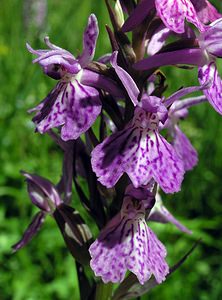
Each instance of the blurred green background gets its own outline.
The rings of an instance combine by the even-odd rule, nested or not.
[[[32,57],[25,48],[26,40],[35,48],[44,48],[43,37],[48,34],[53,42],[77,55],[81,51],[82,35],[88,16],[92,12],[97,15],[100,28],[100,34],[95,58],[111,51],[105,29],[105,25],[109,21],[104,1],[75,0],[65,1],[55,0],[41,1],[1,0],[0,15],[0,94],[1,112],[0,141],[1,145],[0,184],[0,300],[77,299],[79,299],[78,283],[76,275],[75,264],[65,247],[62,239],[54,221],[48,217],[42,230],[29,245],[16,254],[12,254],[10,248],[21,236],[36,210],[31,204],[27,194],[24,180],[18,171],[23,170],[41,175],[56,183],[59,179],[61,170],[61,154],[58,149],[47,136],[35,134],[31,118],[26,111],[40,102],[50,89],[54,86],[55,82],[43,75],[40,67],[31,63]],[[182,127],[189,137],[199,153],[199,164],[193,171],[187,173],[180,193],[164,198],[166,206],[188,227],[194,232],[191,237],[181,233],[171,225],[151,224],[158,236],[165,244],[168,250],[168,263],[173,264],[188,250],[196,239],[202,237],[202,243],[182,267],[162,285],[152,290],[150,294],[141,299],[187,299],[214,300],[222,298],[222,270],[221,259],[222,241],[221,237],[222,157],[222,119],[206,102],[190,110],[189,118],[183,122]],[[190,71],[173,68],[163,68],[168,78],[169,92],[186,85],[197,83],[197,70]],[[77,196],[74,200],[74,206],[79,205]],[[222,12],[222,4],[215,4]]]

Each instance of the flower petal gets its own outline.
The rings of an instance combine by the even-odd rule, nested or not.
[[[51,76],[52,71],[56,64],[57,73],[61,73],[65,71],[60,69],[59,70],[58,66],[62,67],[67,71],[73,74],[77,74],[81,69],[81,67],[78,61],[70,52],[66,50],[51,44],[48,37],[46,37],[45,40],[46,45],[50,48],[50,50],[46,49],[42,50],[34,50],[28,43],[26,44],[28,51],[35,55],[37,55],[37,58],[33,60],[33,63],[38,63],[43,67],[44,71],[47,75]],[[53,72],[56,73],[56,71]]]
[[[88,24],[85,30],[83,38],[83,52],[79,59],[79,62],[82,67],[84,67],[93,59],[95,52],[96,44],[99,32],[98,23],[96,16],[93,14],[89,15]]]
[[[34,217],[32,221],[24,233],[20,241],[18,242],[14,245],[12,247],[14,251],[15,252],[19,250],[28,244],[28,243],[39,230],[43,224],[43,223],[45,219],[45,213],[43,212],[38,212]]]
[[[44,133],[50,129],[56,127],[63,125],[65,123],[65,119],[67,108],[66,106],[67,102],[67,96],[66,91],[67,87],[67,83],[61,82],[59,82],[56,86],[48,95],[43,101],[44,101],[40,111],[36,115],[33,119],[33,120],[36,124],[37,129],[40,133]]]
[[[138,97],[140,92],[136,84],[130,75],[122,68],[117,64],[117,57],[118,53],[119,52],[115,51],[112,56],[110,62],[111,60],[111,65],[112,65],[121,81],[134,105],[135,107],[138,103]]]
[[[190,234],[193,232],[191,231],[177,220],[168,210],[164,205],[160,196],[158,192],[156,196],[156,201],[155,205],[151,211],[150,214],[148,218],[149,221],[152,221],[162,223],[167,223],[169,222],[173,224],[180,230],[185,233]]]
[[[210,26],[208,26],[206,31],[202,32],[198,37],[198,41],[201,48],[211,54],[215,56],[222,57],[222,49],[221,45],[222,41],[222,18],[221,18],[210,24]]]
[[[138,4],[133,12],[126,21],[122,27],[122,30],[125,32],[131,31],[134,28],[141,23],[146,18],[149,13],[149,12],[154,6],[154,0],[143,0]]]
[[[190,22],[194,24],[199,30],[203,31],[204,29],[203,25],[199,20],[197,16],[197,14],[192,3],[188,0],[155,0],[156,8],[157,11],[159,15],[166,27],[173,31],[177,33],[183,33],[185,30],[184,26],[185,18]]]
[[[113,134],[107,138],[100,144],[95,147],[91,154],[92,158],[91,161],[93,170],[99,178],[98,180],[107,187],[113,187],[122,175],[124,173],[123,158],[125,154],[126,158],[130,158],[130,153],[124,153],[131,147],[135,147],[135,141],[133,144],[131,140],[135,137],[132,134],[135,129],[128,127],[123,130]]]
[[[199,82],[203,85],[207,83],[208,82],[212,82],[212,83],[209,88],[208,88],[204,90],[203,91],[210,103],[219,114],[222,114],[222,82],[214,62],[210,63],[200,68],[199,67],[198,76]]]
[[[62,139],[66,141],[72,139],[77,139],[80,135],[88,130],[95,121],[101,110],[101,103],[98,91],[95,88],[83,85],[78,80],[74,80],[68,84],[68,88],[66,90],[67,103],[66,110],[67,108],[65,119],[65,123],[61,131],[61,135]]]
[[[178,126],[175,126],[174,138],[173,143],[174,148],[179,156],[183,162],[185,171],[191,170],[198,162],[198,155],[196,151],[189,140],[186,136],[180,129]]]
[[[101,110],[101,104],[98,91],[95,88],[83,85],[78,80],[74,79],[68,83],[64,82],[58,83],[56,88],[46,97],[44,104],[41,110],[32,120],[37,124],[37,128],[40,133],[44,133],[50,129],[63,125],[61,132],[61,136],[63,140],[77,139],[80,135],[89,129],[96,119]]]
[[[173,193],[179,191],[183,177],[184,171],[182,163],[172,146],[160,135],[156,131],[150,132],[142,135],[141,136],[138,144],[138,149],[134,148],[134,152],[130,152],[131,157],[131,161],[126,164],[126,172],[129,176],[135,187],[145,185],[149,182],[151,178],[154,178],[156,182],[158,182],[161,188],[167,193]]]
[[[164,45],[167,39],[171,33],[171,30],[167,28],[162,24],[156,29],[156,30],[152,36],[148,44],[147,49],[147,53],[150,57],[151,56],[155,54],[161,50],[161,49]]]
[[[199,20],[205,24],[212,22],[218,19],[222,16],[210,2],[206,0],[191,0],[197,13]]]
[[[169,268],[164,258],[167,254],[166,250],[164,246],[158,239],[152,230],[148,227],[147,226],[147,230],[148,238],[147,236],[148,242],[148,253],[150,253],[148,260],[149,264],[150,270],[154,275],[157,282],[160,283],[166,279],[166,276],[169,272]]]

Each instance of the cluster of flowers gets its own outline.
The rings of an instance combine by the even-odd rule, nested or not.
[[[24,173],[28,183],[28,189],[32,202],[42,210],[35,217],[20,242],[14,246],[14,250],[18,250],[26,244],[38,230],[47,214],[51,214],[56,220],[74,257],[81,261],[81,254],[87,262],[90,254],[90,265],[96,276],[100,276],[104,282],[122,282],[128,269],[135,274],[142,285],[153,275],[158,283],[162,282],[170,271],[165,259],[167,252],[164,246],[148,226],[146,221],[171,222],[184,232],[191,232],[178,222],[164,206],[157,190],[161,189],[165,193],[179,192],[185,172],[192,169],[198,162],[197,153],[186,136],[179,127],[179,121],[187,116],[189,107],[208,101],[218,113],[222,114],[222,83],[216,67],[216,58],[222,56],[222,17],[207,0],[141,0],[137,6],[133,1],[117,1],[114,9],[107,2],[114,30],[107,28],[113,52],[93,61],[99,31],[96,16],[90,14],[83,38],[83,52],[76,58],[68,51],[51,43],[47,36],[45,40],[47,50],[35,50],[27,44],[28,51],[36,56],[33,62],[41,66],[45,74],[58,81],[55,87],[40,104],[30,111],[36,112],[33,119],[38,133],[48,133],[64,151],[64,162],[62,179],[56,187],[40,176]],[[180,89],[167,98],[163,96],[165,86],[158,68],[163,65],[182,65],[186,64],[198,67],[198,78],[200,85]],[[83,203],[95,220],[101,232],[94,243],[89,229],[74,209],[70,207],[72,179]],[[78,175],[85,177],[89,185],[90,199],[87,199],[78,182]],[[185,95],[202,90],[204,95],[181,100]],[[97,119],[100,121],[98,138],[92,128]],[[91,245],[84,252],[81,247],[90,241]],[[132,31],[132,44],[128,39],[126,32]],[[123,12],[129,16],[124,23]],[[164,129],[167,135],[160,133]],[[71,246],[72,240],[76,243]]]

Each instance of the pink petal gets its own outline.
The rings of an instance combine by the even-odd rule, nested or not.
[[[175,134],[173,142],[174,149],[175,149],[178,155],[181,159],[183,162],[185,171],[191,170],[198,162],[198,156],[196,151],[189,140],[186,136],[180,129],[178,126],[175,126]]]
[[[115,51],[112,56],[110,62],[111,60],[111,65],[112,65],[126,90],[130,98],[135,106],[138,104],[138,97],[140,92],[136,84],[130,75],[122,68],[117,64],[117,57],[118,53],[119,52]]]
[[[210,103],[219,114],[222,114],[222,82],[214,62],[210,63],[200,68],[199,67],[198,77],[200,84],[203,85],[207,83],[211,83],[209,88],[203,90],[204,93]]]
[[[61,135],[62,139],[66,141],[72,139],[77,139],[80,135],[88,130],[92,125],[101,111],[101,103],[99,93],[95,88],[82,85],[81,83],[76,80],[71,81],[66,89],[67,105],[66,110],[67,108],[65,119],[65,123],[61,131]]]
[[[98,23],[96,16],[93,14],[89,15],[88,24],[85,30],[83,40],[83,52],[79,59],[79,63],[80,63],[82,67],[84,67],[93,59],[95,52],[96,44],[99,32]]]
[[[185,29],[184,26],[185,18],[190,22],[194,24],[200,31],[204,30],[204,28],[202,24],[199,20],[197,16],[197,14],[192,4],[189,0],[155,0],[156,8],[157,11],[159,15],[166,27],[173,31],[177,33],[184,33]]]

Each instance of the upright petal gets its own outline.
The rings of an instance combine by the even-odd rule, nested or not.
[[[209,88],[208,88],[204,90],[203,91],[210,103],[219,114],[222,114],[222,82],[214,62],[212,62],[200,68],[199,69],[198,74],[198,78],[201,85],[207,84],[205,83],[208,82],[212,82]]]
[[[141,24],[144,19],[148,16],[149,12],[154,6],[154,0],[141,0],[133,12],[126,21],[123,26],[122,29],[124,32],[127,32],[133,29],[138,25]]]
[[[112,65],[121,81],[134,105],[137,105],[138,103],[138,97],[140,92],[136,84],[130,75],[122,68],[117,64],[117,57],[118,53],[119,52],[115,51],[112,56],[110,62],[111,60],[111,65]]]
[[[174,136],[173,143],[174,148],[179,156],[183,162],[185,171],[191,170],[198,162],[198,156],[196,151],[189,140],[186,136],[180,129],[178,126],[175,126]]]
[[[194,7],[190,0],[155,0],[156,6],[157,11],[159,15],[166,27],[173,31],[177,33],[183,33],[185,30],[184,26],[185,18],[190,22],[194,24],[200,31],[204,30],[204,28],[202,24],[199,20],[198,18]]]
[[[83,38],[83,52],[79,59],[79,62],[82,67],[84,67],[93,59],[95,52],[96,44],[99,32],[98,23],[96,16],[93,14],[89,15],[88,24],[85,30]]]

